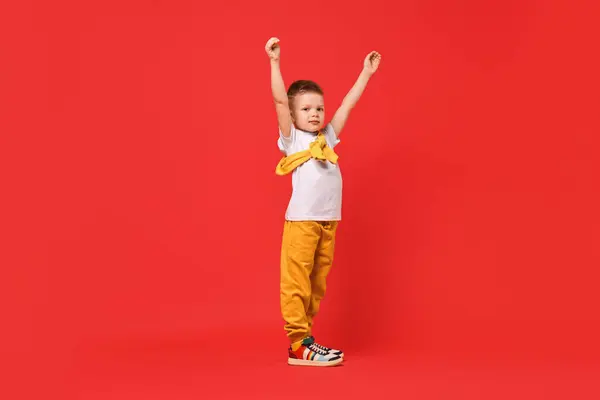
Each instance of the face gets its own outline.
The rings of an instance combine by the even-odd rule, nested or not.
[[[294,124],[298,129],[309,132],[318,132],[324,125],[324,100],[322,95],[315,93],[305,93],[296,95],[293,101],[293,106],[291,111]]]

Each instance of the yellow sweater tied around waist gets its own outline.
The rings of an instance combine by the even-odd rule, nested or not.
[[[336,164],[339,157],[327,144],[325,137],[320,131],[315,141],[311,143],[308,150],[298,152],[282,158],[276,168],[276,175],[285,175],[291,173],[296,168],[312,158],[322,161],[329,161],[332,163]]]

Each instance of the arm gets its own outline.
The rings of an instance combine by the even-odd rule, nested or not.
[[[292,122],[286,90],[280,68],[280,54],[279,39],[275,38],[271,38],[266,44],[265,49],[270,58],[271,70],[271,87],[277,115],[279,127],[284,137],[289,138],[291,134],[291,126]]]
[[[364,67],[357,80],[354,85],[343,100],[341,105],[336,112],[331,122],[333,128],[337,136],[339,136],[351,111],[359,100],[366,87],[369,80],[378,68],[381,58],[380,54],[374,51],[367,55],[364,62]]]

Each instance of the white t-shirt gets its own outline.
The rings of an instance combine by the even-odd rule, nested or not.
[[[303,221],[307,220],[320,221],[336,221],[341,220],[342,192],[342,178],[339,164],[334,164],[326,160],[320,161],[312,158],[292,171],[292,193],[285,217],[288,221]],[[309,144],[316,140],[317,134],[296,129],[292,123],[290,137],[286,138],[279,131],[278,147],[286,156],[309,149]],[[322,131],[329,147],[333,149],[339,142],[330,123]]]

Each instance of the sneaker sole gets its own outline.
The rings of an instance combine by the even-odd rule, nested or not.
[[[326,362],[324,361],[320,361],[302,360],[298,359],[288,358],[288,363],[289,365],[298,366],[308,366],[325,367],[334,366],[343,362],[343,358],[340,358],[336,360]]]

